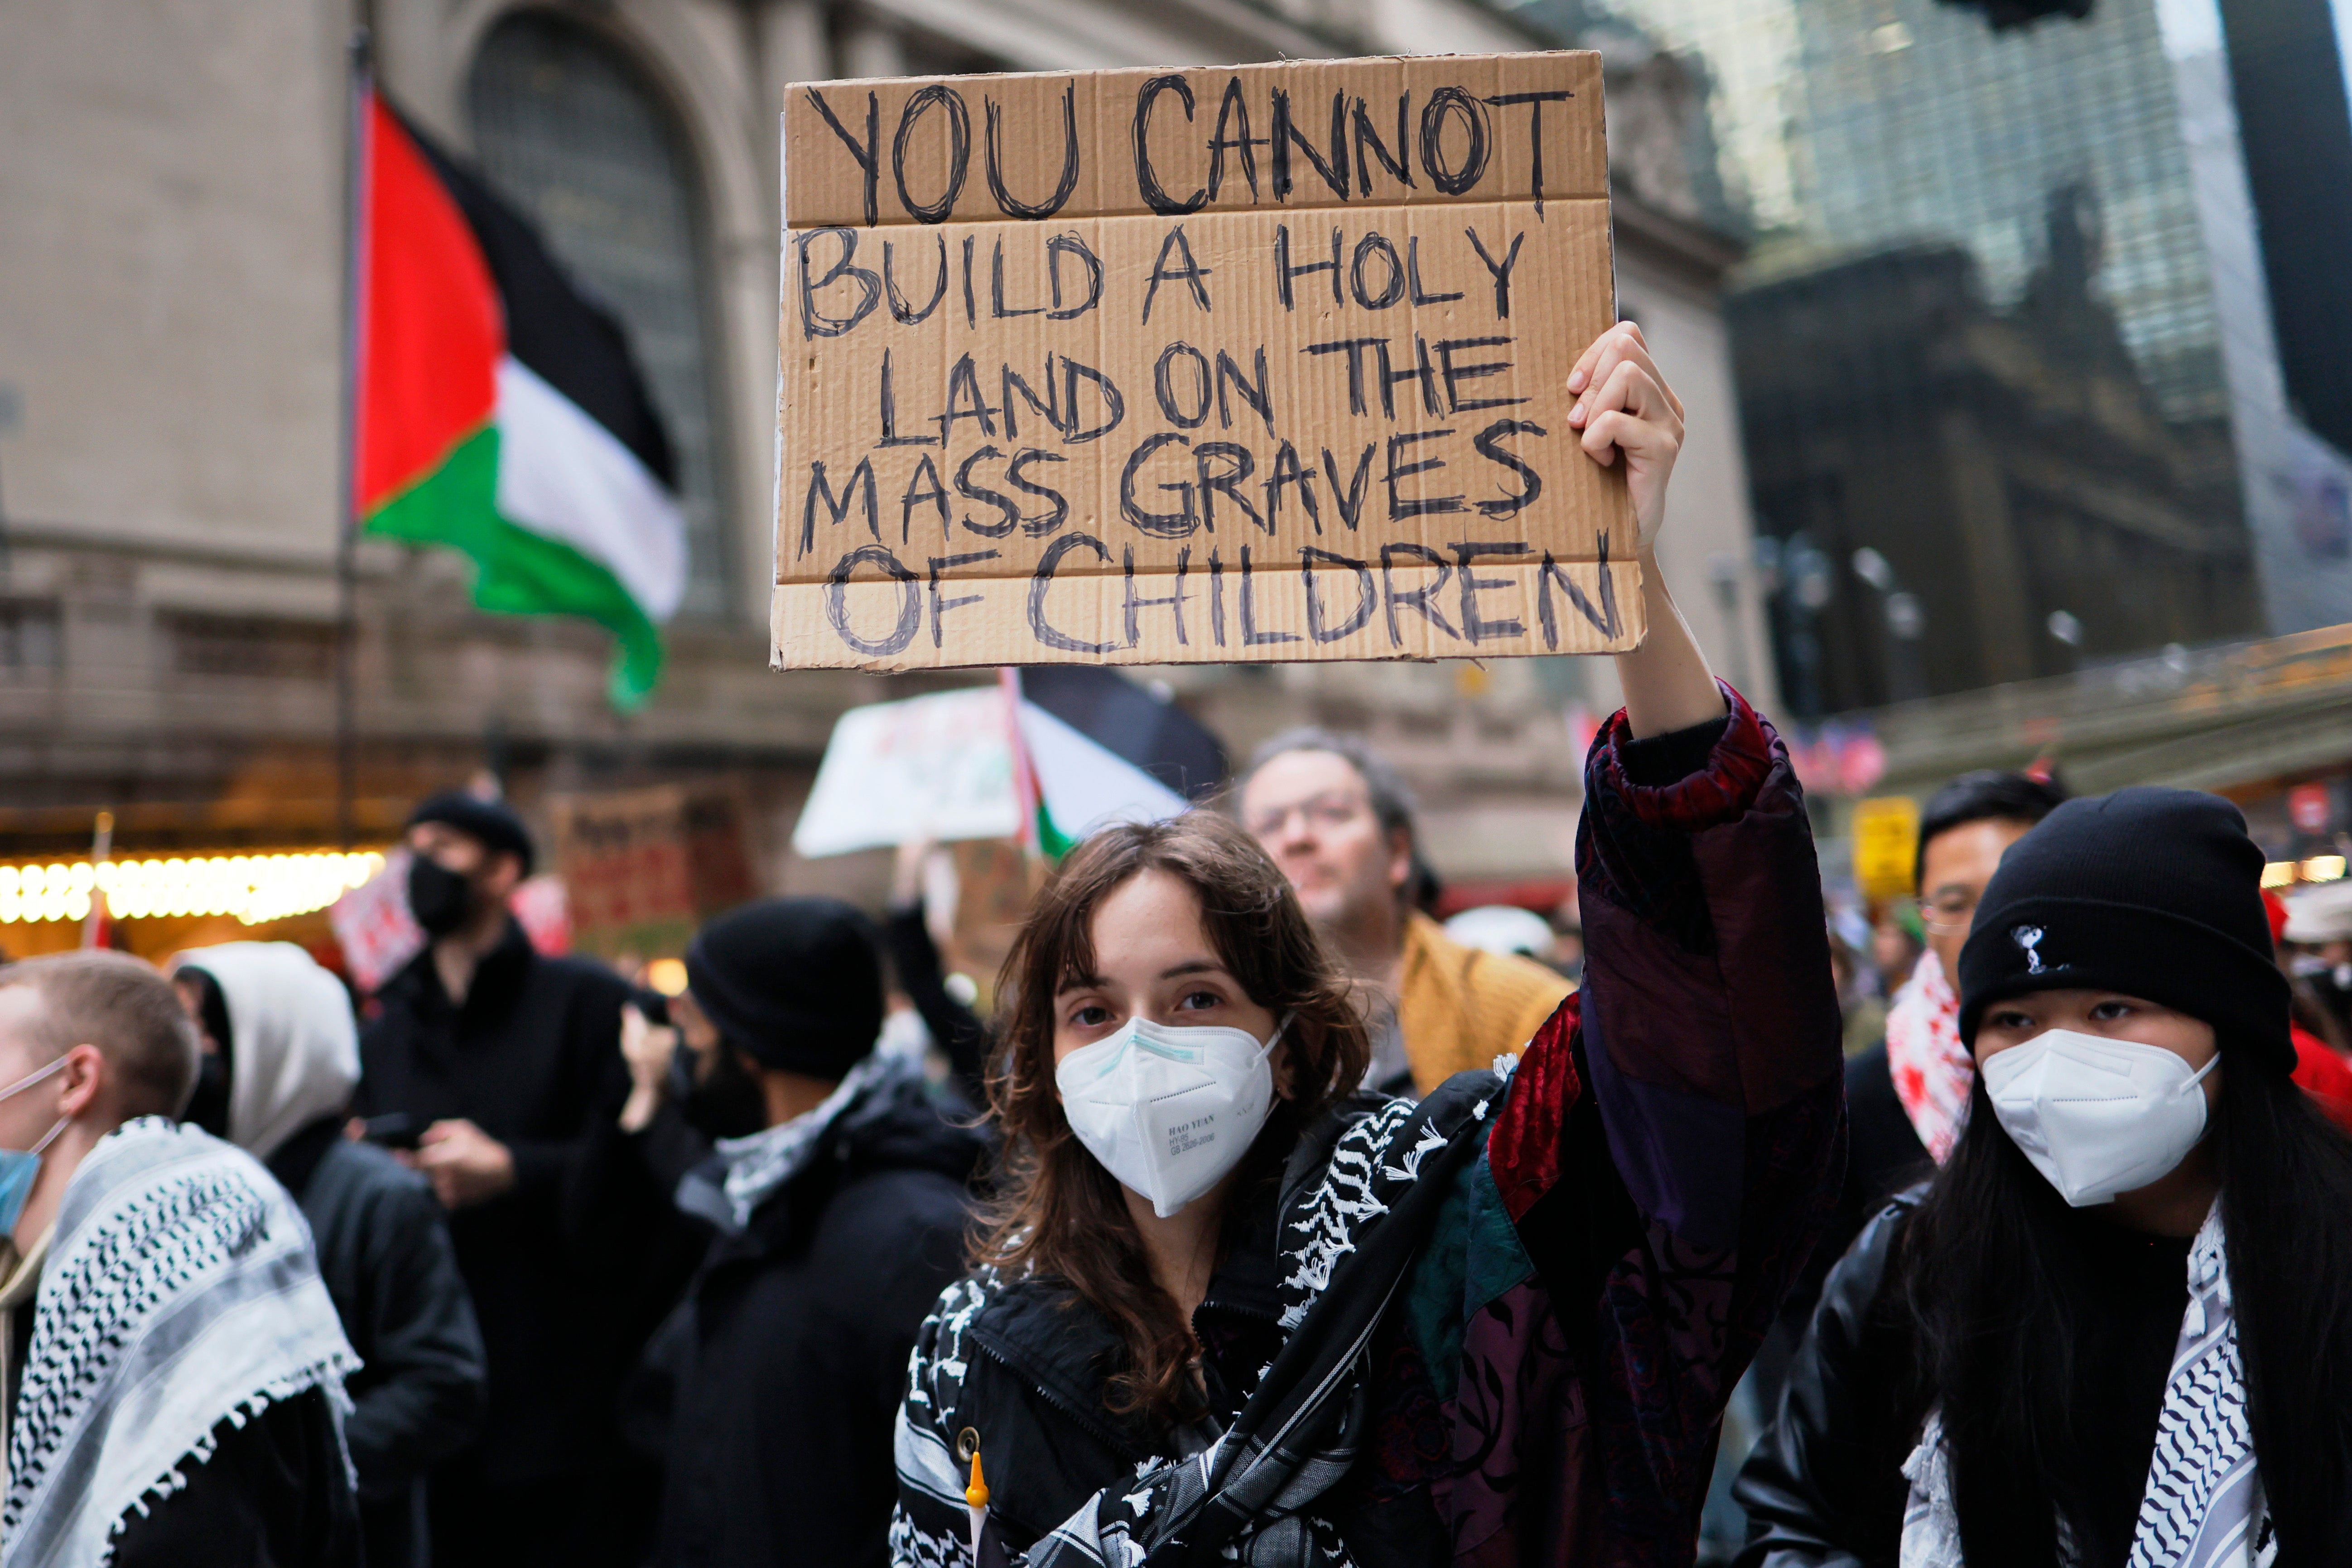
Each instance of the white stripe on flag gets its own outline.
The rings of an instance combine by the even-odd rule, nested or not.
[[[496,498],[499,512],[512,522],[571,546],[609,569],[653,622],[666,622],[677,608],[686,586],[687,550],[682,514],[675,501],[632,452],[609,431],[510,354],[498,365],[497,422],[500,435]]]
[[[1112,822],[1144,822],[1172,818],[1189,808],[1186,800],[1153,777],[1045,709],[1024,700],[1018,708],[1022,734],[1036,772],[1038,786],[1055,827],[1075,841]]]

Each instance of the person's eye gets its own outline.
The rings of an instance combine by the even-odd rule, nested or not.
[[[2130,1003],[2118,1000],[2109,1000],[2095,1005],[2091,1010],[2090,1016],[2095,1021],[2111,1022],[2129,1016],[2134,1010]]]
[[[1075,1026],[1083,1028],[1100,1027],[1111,1022],[1111,1014],[1108,1008],[1098,1004],[1087,1004],[1074,1009],[1069,1021]]]
[[[1223,999],[1216,993],[1207,990],[1196,990],[1181,998],[1179,1003],[1179,1010],[1204,1010],[1213,1009],[1222,1005]]]
[[[2030,1031],[2035,1026],[2032,1016],[2017,1012],[2000,1012],[1992,1015],[1987,1021],[1988,1026],[2003,1031]]]

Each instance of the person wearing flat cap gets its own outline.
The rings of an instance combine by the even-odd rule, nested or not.
[[[2264,857],[2227,800],[2182,790],[2134,788],[2060,805],[2007,851],[1983,893],[1958,962],[1958,1033],[1977,1062],[1962,1132],[1934,1180],[1881,1212],[1830,1275],[1809,1335],[1790,1367],[1779,1414],[1733,1489],[1751,1521],[1741,1568],[1898,1562],[1906,1568],[2306,1565],[2345,1562],[2352,1517],[2352,1144],[2296,1085],[2287,981],[2275,963],[2261,883]]]
[[[360,1115],[404,1114],[420,1144],[406,1159],[425,1175],[447,1213],[457,1264],[473,1299],[487,1359],[488,1405],[477,1439],[430,1478],[432,1559],[437,1567],[635,1564],[650,1525],[650,1471],[622,1445],[617,1414],[618,1386],[636,1351],[610,1279],[609,1250],[581,1231],[574,1195],[594,1132],[628,1092],[618,1044],[626,984],[599,963],[536,953],[508,906],[533,863],[532,839],[507,805],[452,791],[425,798],[405,826],[409,904],[429,944],[379,993],[380,1012],[362,1033]]]
[[[670,1005],[673,1020],[698,1058],[723,1058],[754,1091],[760,1131],[716,1140],[714,1155],[678,1184],[677,1205],[709,1222],[716,1236],[684,1301],[648,1350],[649,1379],[667,1385],[667,1469],[652,1563],[659,1568],[715,1568],[788,1563],[877,1568],[888,1560],[887,1538],[897,1486],[891,1436],[911,1347],[937,1294],[962,1272],[970,1180],[986,1147],[929,1084],[917,1059],[874,1049],[885,1014],[877,930],[860,910],[832,899],[803,898],[756,901],[704,926],[685,957],[689,988]]]

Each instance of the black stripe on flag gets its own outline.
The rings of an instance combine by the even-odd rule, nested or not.
[[[621,323],[612,311],[591,299],[554,257],[530,221],[490,190],[481,177],[450,158],[404,116],[398,117],[455,201],[480,245],[503,303],[509,352],[615,437],[674,494],[677,487],[673,449]]]
[[[1174,703],[1163,701],[1109,668],[1081,665],[1024,667],[1020,674],[1022,697],[1189,800],[1200,801],[1222,786],[1227,775],[1227,757],[1214,735]]]

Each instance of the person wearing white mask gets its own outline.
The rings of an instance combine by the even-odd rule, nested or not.
[[[2270,956],[2260,851],[2229,802],[2188,791],[2137,788],[2063,805],[2008,850],[1984,892],[1959,962],[1959,1031],[1979,1068],[1962,1134],[1932,1184],[1883,1211],[1832,1274],[1778,1414],[1734,1489],[1752,1521],[1742,1568],[1886,1563],[1906,1568],[2292,1567],[2343,1562],[2352,1523],[2352,1145],[2294,1084],[2287,984]]]
[[[1648,553],[1682,423],[1631,324],[1594,343],[1570,385],[1588,454],[1626,461],[1641,537],[1648,640],[1618,664],[1628,703],[1590,752],[1580,861],[1589,955],[1583,993],[1562,1002],[1519,1053],[1452,1076],[1417,1102],[1361,1092],[1370,1046],[1346,977],[1280,867],[1244,827],[1213,812],[1105,828],[1073,850],[1038,897],[1004,968],[991,1110],[1005,1152],[972,1273],[946,1290],[918,1340],[898,1420],[895,1564],[1045,1568],[1233,1561],[1328,1568],[1475,1562],[1687,1562],[1724,1403],[1761,1335],[1832,1188],[1841,1105],[1840,1025],[1802,793],[1771,728],[1709,674]]]
[[[488,1398],[482,1340],[439,1204],[427,1180],[383,1148],[344,1136],[360,1068],[355,1020],[343,984],[295,943],[247,942],[185,951],[173,961],[172,981],[199,1031],[215,1093],[191,1101],[185,1119],[260,1160],[299,1204],[310,1228],[322,1278],[363,1368],[349,1380],[345,1441],[357,1479],[365,1560],[371,1568],[418,1568],[426,1562],[425,1475],[474,1436]]]

